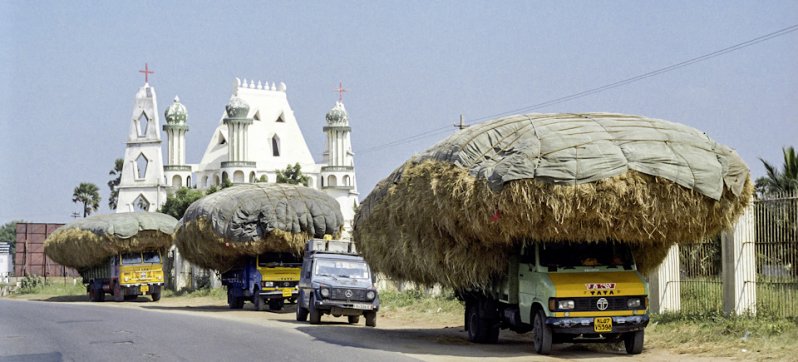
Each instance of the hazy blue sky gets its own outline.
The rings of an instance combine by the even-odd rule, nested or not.
[[[187,162],[197,164],[229,98],[235,77],[288,83],[288,97],[317,163],[324,146],[324,116],[338,98],[333,90],[341,79],[349,90],[344,99],[350,116],[359,190],[362,198],[395,167],[451,133],[460,113],[469,122],[587,90],[688,60],[798,23],[798,2],[794,1],[688,1],[516,1],[399,1],[325,2],[151,1],[0,1],[0,187],[0,221],[66,222],[81,207],[71,202],[72,189],[81,182],[93,182],[101,188],[102,213],[107,213],[108,173],[116,158],[123,157],[135,93],[144,82],[140,70],[146,61],[155,72],[149,83],[156,88],[161,115],[177,93],[188,109]],[[684,123],[706,132],[710,137],[737,150],[757,177],[764,173],[759,156],[781,166],[781,147],[798,144],[798,31],[747,48],[605,92],[541,108],[534,112],[605,111],[644,115]]]

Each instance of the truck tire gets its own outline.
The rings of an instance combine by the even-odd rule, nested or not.
[[[113,298],[115,302],[121,302],[125,300],[124,290],[118,283],[114,285],[113,292]]]
[[[498,342],[500,327],[498,322],[493,315],[487,315],[485,310],[490,306],[481,304],[486,304],[490,301],[472,299],[466,302],[466,316],[469,341],[476,343],[489,344],[494,344]]]
[[[552,341],[552,335],[551,328],[545,324],[545,315],[542,310],[538,309],[534,315],[532,334],[534,348],[536,353],[543,355],[547,355],[551,353]]]
[[[377,315],[376,311],[369,311],[364,313],[365,321],[365,325],[368,327],[376,327],[376,323]]]
[[[256,294],[257,295],[253,296],[253,301],[254,307],[256,311],[264,311],[265,309],[266,304],[263,299],[263,298]]]
[[[161,293],[159,292],[155,293],[153,293],[150,295],[153,302],[155,302],[159,301],[161,297]]]
[[[244,298],[242,297],[237,297],[233,295],[231,290],[229,288],[228,291],[228,304],[230,309],[243,309],[244,302]]]
[[[282,310],[282,309],[284,305],[284,299],[272,299],[268,301],[269,310],[273,311],[277,311]]]
[[[296,308],[296,320],[302,322],[303,322],[307,321],[308,315],[308,309],[301,306],[301,303],[297,303]]]
[[[321,320],[321,315],[320,311],[316,309],[315,302],[315,298],[316,297],[312,296],[310,298],[308,310],[309,310],[309,319],[310,324],[319,324]]]
[[[359,323],[360,316],[348,316],[347,319],[349,324],[355,324]]]
[[[623,336],[625,349],[628,354],[639,354],[642,352],[644,341],[644,330],[633,332],[629,332]]]

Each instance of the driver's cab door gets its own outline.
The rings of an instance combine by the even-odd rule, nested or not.
[[[528,242],[523,244],[520,250],[518,261],[517,275],[518,285],[518,302],[522,321],[526,323],[530,323],[530,313],[532,304],[536,298],[537,286],[539,278],[536,267],[537,259],[536,253],[537,243],[532,242]]]

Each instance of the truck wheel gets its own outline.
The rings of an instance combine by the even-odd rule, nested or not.
[[[113,298],[115,302],[121,302],[125,300],[124,291],[124,289],[119,284],[115,284],[113,291]]]
[[[161,293],[159,292],[155,293],[153,293],[150,295],[153,302],[155,302],[159,301],[161,297]]]
[[[625,348],[628,354],[639,354],[642,352],[644,341],[644,330],[633,332],[629,332],[623,336]]]
[[[351,324],[355,324],[359,323],[360,316],[348,316],[348,323]]]
[[[272,299],[268,301],[269,310],[274,311],[278,311],[282,309],[284,305],[284,300],[282,299]]]
[[[315,297],[311,296],[308,309],[309,310],[310,324],[319,324],[321,319],[321,315],[320,311],[316,309],[315,302]]]
[[[376,327],[376,323],[377,315],[376,311],[369,311],[364,313],[365,319],[365,325],[369,327]]]
[[[256,296],[253,296],[253,303],[256,311],[264,311],[266,303],[265,304],[263,298],[258,295],[254,295]]]
[[[101,297],[101,293],[103,297],[102,299],[104,299],[104,294],[101,289],[98,291],[93,285],[89,285],[88,290],[89,288],[89,296],[91,301],[94,302],[98,302],[102,301],[100,295]]]
[[[233,295],[232,290],[228,289],[228,304],[230,309],[242,309],[244,304],[244,300],[243,297],[237,297]]]
[[[307,320],[308,316],[308,309],[305,308],[301,306],[301,303],[297,303],[296,308],[296,320],[301,322],[305,322]]]
[[[545,315],[542,310],[537,310],[534,317],[532,333],[533,341],[533,345],[536,353],[544,355],[550,355],[552,343],[552,333],[550,327],[545,324]]]
[[[467,302],[466,314],[468,334],[469,341],[477,343],[492,344],[498,342],[499,330],[499,323],[495,319],[485,315],[485,314],[480,307],[480,302],[476,301]]]

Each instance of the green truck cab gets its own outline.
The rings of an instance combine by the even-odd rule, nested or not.
[[[648,307],[648,283],[638,271],[628,245],[610,242],[598,243],[555,243],[533,242],[524,245],[510,259],[507,273],[489,288],[459,291],[459,295],[465,302],[465,325],[469,340],[479,343],[497,343],[500,329],[509,329],[519,333],[532,332],[534,349],[539,354],[549,354],[553,343],[610,343],[623,340],[627,353],[638,354],[643,349],[644,329],[649,322]]]
[[[134,300],[141,295],[149,295],[153,301],[159,301],[164,283],[164,274],[161,253],[157,251],[146,251],[142,252],[135,252],[121,253],[111,257],[104,263],[94,267],[78,270],[92,302],[104,302],[106,293],[112,294],[114,301]]]

